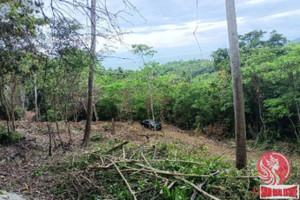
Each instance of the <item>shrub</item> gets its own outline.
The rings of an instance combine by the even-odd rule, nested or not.
[[[4,126],[0,124],[0,144],[3,145],[9,145],[17,142],[21,140],[22,136],[22,134],[18,132],[14,131],[7,131]]]

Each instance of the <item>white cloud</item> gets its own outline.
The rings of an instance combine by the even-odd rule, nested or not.
[[[300,9],[296,10],[285,12],[275,14],[266,16],[260,19],[268,21],[271,20],[281,18],[288,17],[296,15],[300,15]]]
[[[207,22],[199,22],[197,26],[197,21],[192,21],[181,24],[167,24],[163,25],[153,26],[138,27],[125,30],[133,33],[123,36],[123,42],[129,46],[132,44],[138,44],[140,43],[149,45],[154,47],[154,49],[169,48],[185,46],[195,44],[196,46],[196,41],[193,33],[197,27],[196,34],[200,44],[206,44],[212,41],[216,31],[227,32],[226,25],[226,20],[221,21]],[[121,52],[128,51],[128,48],[118,45],[117,52]],[[243,23],[245,20],[245,18],[237,18],[237,23]],[[102,44],[101,39],[97,42]]]
[[[248,5],[253,5],[267,3],[273,3],[277,1],[281,1],[279,0],[248,0],[250,1],[246,1],[245,4]]]

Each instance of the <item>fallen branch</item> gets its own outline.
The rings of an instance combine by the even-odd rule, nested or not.
[[[215,200],[220,200],[220,199],[206,192],[200,188],[196,186],[196,185],[189,181],[183,178],[176,176],[175,177],[175,178],[182,181],[187,184],[191,186],[199,192],[203,194],[205,196]]]
[[[156,160],[149,160],[150,164],[152,162],[177,162],[189,164],[202,165],[204,165],[202,163],[191,161],[176,160],[158,160],[154,159]]]
[[[129,141],[125,141],[119,144],[107,151],[104,153],[109,153],[119,148],[123,147],[123,145],[125,145],[129,143]]]
[[[128,182],[118,167],[113,161],[111,161],[115,167],[119,174],[122,178],[124,181],[128,189],[132,195],[134,199],[134,200],[138,200],[137,199],[134,192],[133,191],[130,186]]]
[[[176,181],[174,181],[169,185],[167,187],[169,191],[174,185],[175,185]],[[161,189],[159,194],[162,195],[163,194],[163,190]],[[166,186],[166,185],[165,184],[165,186]]]
[[[200,189],[202,189],[202,185],[203,187],[204,183],[205,185],[208,180],[208,178],[207,178],[202,182],[198,185],[199,190]],[[197,189],[193,194],[191,198],[191,200],[195,200],[196,197],[198,193]],[[213,175],[211,176],[218,174],[219,172],[219,170],[218,170],[210,175]]]
[[[124,161],[126,158],[126,153],[125,148],[126,147],[122,146],[123,156]]]
[[[232,178],[240,179],[244,179],[255,178],[259,178],[259,176],[237,176]],[[223,178],[227,178],[229,177],[225,177]]]
[[[183,176],[194,177],[207,178],[212,176],[210,175],[204,175],[192,174],[188,174],[173,172],[161,170],[151,167],[149,167],[139,163],[134,163],[138,166],[145,168],[146,169],[135,169],[138,170],[151,172],[151,171],[153,172],[154,171],[159,174],[162,174],[176,176]]]
[[[208,184],[207,184],[209,187],[220,190],[224,191],[227,189],[225,187],[212,185]]]
[[[152,168],[152,167],[144,155],[142,151],[141,154],[141,155],[149,167]],[[157,176],[158,176],[156,172],[153,170],[153,171],[157,178]]]

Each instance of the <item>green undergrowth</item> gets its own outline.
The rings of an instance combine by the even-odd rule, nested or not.
[[[204,149],[199,146],[189,146],[185,143],[181,141],[166,143],[161,142],[149,144],[135,144],[129,143],[124,145],[124,149],[120,148],[107,152],[111,148],[123,142],[117,139],[112,139],[90,148],[89,152],[77,157],[73,157],[58,166],[50,166],[47,170],[51,173],[62,173],[61,179],[57,181],[57,187],[51,190],[56,199],[84,199],[88,200],[109,199],[134,199],[125,183],[115,167],[119,169],[134,192],[137,199],[146,199],[181,200],[190,199],[195,190],[190,185],[185,183],[176,177],[181,177],[197,185],[204,182],[202,189],[208,193],[222,199],[258,199],[258,197],[252,194],[252,189],[259,187],[259,180],[255,178],[249,179],[239,179],[238,176],[242,176],[255,175],[250,173],[251,169],[255,168],[255,164],[250,164],[248,170],[237,170],[230,164],[226,161],[226,157],[209,156]],[[218,171],[219,173],[208,178],[204,177],[178,176],[164,174],[160,171],[165,171],[173,173],[204,175],[209,175]],[[208,198],[202,194],[198,193],[195,199],[199,200]],[[157,172],[153,172],[150,167],[161,170]],[[108,166],[105,170],[102,166]],[[172,187],[168,188],[172,182]]]
[[[0,125],[0,145],[10,145],[18,142],[22,139],[23,135],[20,133],[16,131],[8,131],[1,123]]]
[[[290,142],[282,141],[262,141],[258,142],[255,140],[248,140],[247,143],[248,147],[256,151],[273,151],[280,152],[286,155],[290,155],[294,153],[296,153],[300,155],[300,139],[296,140],[296,139],[292,140],[288,141]]]

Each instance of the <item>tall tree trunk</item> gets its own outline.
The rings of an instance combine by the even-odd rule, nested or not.
[[[86,127],[83,142],[82,146],[84,147],[88,146],[89,141],[90,137],[91,128],[91,124],[93,112],[93,77],[95,61],[96,47],[96,0],[91,0],[91,51],[90,51],[92,59],[90,66],[89,72],[88,85],[88,103],[87,114]]]
[[[36,121],[39,121],[39,116],[38,101],[37,86],[37,77],[35,73],[34,78],[34,92],[35,102],[34,100],[35,108],[35,117]]]
[[[11,89],[10,104],[11,116],[12,130],[15,131],[15,96],[17,85],[17,79],[15,75],[12,75],[11,79],[12,83]]]
[[[50,125],[49,121],[48,112],[48,108],[46,103],[46,99],[47,97],[45,85],[46,85],[47,70],[48,60],[46,62],[43,81],[43,104],[44,104],[46,120],[48,133],[49,141],[48,155],[51,157],[52,155],[52,134]],[[54,138],[53,141],[55,142]]]
[[[245,115],[244,110],[244,100],[242,82],[241,67],[240,63],[239,48],[236,19],[235,4],[234,0],[226,0],[226,7],[227,19],[228,33],[230,48],[231,73],[232,75],[233,97],[234,104],[235,126],[236,151],[236,167],[239,169],[245,168],[247,164],[246,141]]]

